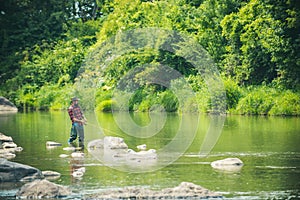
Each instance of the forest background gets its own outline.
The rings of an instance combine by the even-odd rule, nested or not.
[[[0,0],[0,24],[1,28],[0,37],[0,96],[5,96],[23,110],[62,110],[67,108],[74,93],[77,74],[86,57],[94,48],[119,32],[138,28],[155,27],[176,31],[189,36],[196,40],[211,56],[216,64],[223,80],[227,97],[227,113],[236,114],[283,115],[300,115],[300,19],[299,15],[300,1],[296,0],[163,0],[71,0],[67,1],[55,0],[44,1],[36,0]],[[153,84],[141,86],[129,101],[129,110],[143,112],[155,109],[153,105],[159,104],[163,105],[166,111],[173,112],[179,111],[194,112],[198,109],[202,112],[209,113],[211,109],[210,96],[207,87],[200,74],[193,67],[183,59],[167,52],[161,52],[157,54],[146,50],[141,53],[129,53],[114,61],[101,75],[101,85],[97,88],[96,101],[96,109],[100,111],[110,111],[114,102],[111,97],[117,82],[128,71],[136,66],[150,63],[154,65],[158,63],[165,63],[182,73],[196,94],[195,98],[180,107],[176,96],[169,89]],[[84,109],[92,109],[87,106],[83,103]]]

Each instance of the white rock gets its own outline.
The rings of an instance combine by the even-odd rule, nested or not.
[[[16,147],[14,150],[17,152],[20,152],[24,149],[21,147]]]
[[[75,170],[76,171],[84,173],[86,172],[86,168],[85,167],[81,167]]]
[[[130,160],[139,159],[146,160],[153,159],[157,159],[157,157],[156,150],[154,149],[150,149],[147,151],[143,151],[135,152],[134,150],[130,149],[128,151],[127,159],[132,159]]]
[[[51,141],[47,141],[46,144],[46,146],[62,146],[62,144],[57,142]]]
[[[72,174],[73,177],[78,178],[82,177],[84,174],[83,172],[79,171],[74,171]]]
[[[74,147],[64,147],[63,150],[68,151],[75,151],[77,149]]]
[[[71,155],[71,157],[76,158],[84,158],[84,153],[80,152],[73,152]]]
[[[240,159],[236,158],[226,158],[226,159],[214,161],[211,163],[211,167],[213,167],[215,169],[229,171],[238,171],[242,168],[243,164],[243,163]]]
[[[59,157],[61,158],[65,158],[70,156],[66,154],[65,154],[60,154]]]
[[[0,133],[0,141],[3,142],[13,142],[13,141],[12,137],[4,135],[5,134]]]
[[[128,147],[126,143],[124,142],[123,138],[117,137],[107,136],[105,137],[104,138],[104,149],[128,149]]]
[[[2,147],[3,149],[12,148],[17,148],[17,145],[13,142],[4,142],[3,144],[2,142]]]
[[[59,178],[60,178],[61,174],[57,172],[53,171],[46,170],[48,171],[42,171],[43,176],[44,174],[45,179],[50,180],[55,180]]]
[[[93,140],[88,143],[88,149],[99,149],[103,148],[104,143],[102,139],[96,139],[98,140]]]
[[[147,148],[146,144],[141,144],[143,145],[139,145],[138,144],[137,149],[142,150],[146,150]]]
[[[12,159],[16,157],[17,156],[13,153],[8,152],[6,153],[2,153],[0,154],[0,158],[4,158],[10,160],[8,159]]]

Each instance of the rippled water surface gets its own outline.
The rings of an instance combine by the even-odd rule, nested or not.
[[[122,137],[130,149],[137,150],[135,146],[146,143],[149,148],[159,150],[163,149],[169,144],[175,145],[167,156],[162,154],[158,156],[157,163],[147,169],[151,172],[135,173],[145,166],[123,165],[108,163],[84,149],[84,159],[76,160],[69,157],[60,159],[59,154],[71,155],[71,151],[65,151],[62,147],[68,147],[67,140],[69,136],[70,124],[69,118],[66,112],[34,112],[32,113],[4,114],[0,115],[0,132],[13,137],[15,143],[24,148],[12,161],[30,165],[42,170],[53,170],[61,173],[61,177],[54,182],[71,187],[75,196],[79,198],[86,194],[92,194],[110,188],[118,188],[128,186],[139,186],[152,189],[158,189],[175,186],[184,181],[191,182],[220,193],[228,199],[295,199],[300,198],[300,118],[229,116],[225,118],[221,133],[212,149],[206,156],[199,156],[200,151],[203,141],[210,129],[210,134],[217,130],[213,122],[214,118],[211,116],[201,115],[199,119],[194,115],[189,115],[188,118],[183,119],[182,115],[168,114],[161,130],[149,137],[143,137],[142,133],[131,136],[115,122],[112,114],[102,114],[86,113],[89,123],[85,128],[86,144],[90,141],[108,136],[115,136]],[[228,172],[215,170],[209,165],[213,161],[230,157],[237,157],[243,161],[244,165],[240,171]],[[124,126],[132,120],[139,126],[147,126],[151,121],[150,117],[144,113],[134,113],[129,117],[124,115],[122,122]],[[13,199],[18,187],[8,188],[1,183],[0,188],[0,199]],[[74,168],[84,166],[87,170],[82,178],[74,178],[71,174]],[[46,141],[55,141],[63,144],[60,148],[46,149]],[[158,119],[152,121],[158,121],[162,117],[158,114],[153,116]],[[179,130],[183,130],[183,133],[178,134]],[[192,130],[196,130],[195,135]],[[183,153],[181,149],[186,149]]]

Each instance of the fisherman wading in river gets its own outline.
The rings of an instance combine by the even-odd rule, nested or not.
[[[68,109],[68,113],[72,122],[72,126],[70,134],[70,139],[69,137],[68,143],[71,144],[77,137],[78,135],[79,143],[79,147],[84,148],[84,125],[85,125],[87,121],[78,103],[79,99],[76,97],[71,98],[72,102],[69,108]]]

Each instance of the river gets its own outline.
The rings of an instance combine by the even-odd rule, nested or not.
[[[158,156],[158,164],[144,172],[143,167],[131,166],[122,167],[109,164],[92,154],[88,150],[84,150],[85,155],[84,160],[80,165],[85,167],[86,171],[83,177],[79,179],[70,176],[74,162],[70,157],[64,158],[59,157],[60,154],[71,154],[62,148],[68,146],[67,141],[70,129],[70,121],[66,112],[33,112],[32,113],[0,114],[0,132],[13,137],[15,143],[23,148],[12,161],[30,165],[41,170],[52,170],[61,173],[61,177],[53,182],[71,187],[74,192],[73,198],[80,198],[84,195],[98,192],[103,190],[128,186],[138,186],[153,189],[159,189],[176,186],[183,181],[198,184],[210,190],[218,192],[225,196],[225,199],[300,199],[300,118],[292,117],[237,116],[228,116],[223,118],[219,124],[214,122],[214,116],[189,114],[169,114],[165,115],[155,114],[150,118],[147,113],[135,113],[117,117],[122,120],[117,123],[112,113],[85,113],[89,121],[85,127],[86,143],[95,139],[100,139],[106,136],[121,136],[130,148],[136,150],[136,146],[145,143],[150,148],[167,152],[164,148],[170,144],[174,154],[167,156]],[[230,157],[237,157],[243,161],[244,165],[240,171],[230,172],[215,170],[209,165],[213,161]],[[18,188],[6,188],[0,184],[0,199],[13,199]],[[200,154],[204,139],[208,134],[212,134],[219,132],[211,138],[204,155]],[[61,147],[46,149],[46,141],[54,141],[62,143]],[[127,134],[131,129],[132,122],[143,129],[136,129],[137,133],[133,135]],[[151,130],[155,130],[151,136]],[[145,131],[145,134],[138,131]]]

